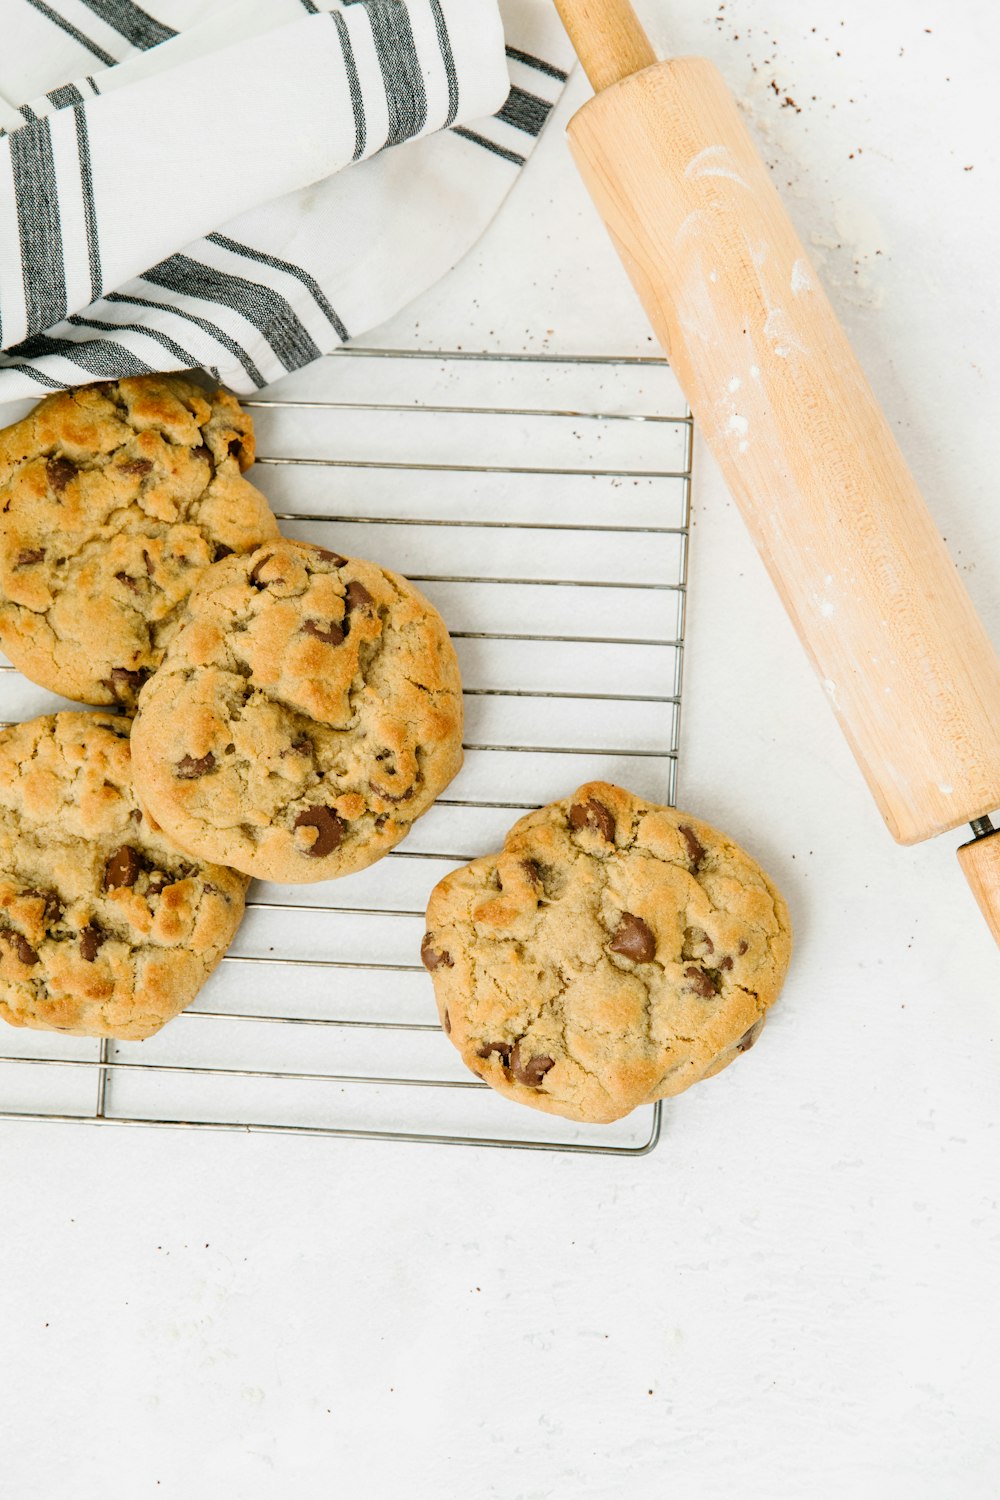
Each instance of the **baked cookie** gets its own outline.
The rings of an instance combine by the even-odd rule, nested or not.
[[[132,787],[128,720],[111,714],[66,712],[22,723],[0,732],[0,1017],[17,1026],[134,1040],[149,1037],[191,1002],[230,944],[243,914],[246,880],[232,871],[196,862],[179,852],[141,812]]]
[[[136,784],[142,802],[177,843],[202,858],[217,860],[257,877],[282,882],[308,882],[336,877],[365,867],[392,849],[456,774],[462,762],[462,695],[457,660],[444,624],[429,602],[406,580],[370,562],[346,558],[310,544],[281,540],[244,557],[230,557],[202,574],[159,672],[143,688],[132,737]]]
[[[792,948],[788,912],[781,895],[757,864],[726,836],[687,814],[645,802],[622,788],[597,781],[517,822],[499,854],[481,857],[443,879],[430,896],[422,958],[433,978],[442,1023],[468,1066],[500,1092],[522,1103],[579,1121],[608,1122],[718,1072],[754,1043],[783,982]]]
[[[48,397],[21,421],[0,433],[0,646],[27,677],[55,693],[88,703],[134,705],[139,686],[158,664],[198,571],[230,552],[245,552],[279,531],[264,497],[241,476],[255,456],[252,420],[225,391],[208,392],[185,377],[153,375],[88,386]]]

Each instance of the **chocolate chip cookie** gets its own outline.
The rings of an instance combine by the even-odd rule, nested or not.
[[[791,951],[790,918],[780,893],[753,859],[723,834],[685,813],[646,802],[623,789],[597,781],[517,822],[500,853],[477,859],[446,877],[431,894],[421,958],[433,977],[442,1024],[469,1067],[500,1092],[522,1103],[579,1121],[609,1122],[720,1071],[754,1043],[783,982]]]
[[[50,396],[21,421],[0,433],[0,646],[25,675],[49,690],[85,703],[134,705],[140,686],[159,662],[198,572],[224,555],[244,552],[279,532],[265,498],[241,476],[255,456],[251,418],[227,392],[209,392],[185,377],[155,375],[95,385]]]
[[[132,787],[128,719],[109,714],[66,712],[19,724],[0,733],[0,1017],[17,1026],[137,1040],[149,1037],[191,1002],[230,944],[243,914],[246,879],[230,870],[198,862],[179,852],[141,811]]]
[[[444,624],[429,602],[409,582],[371,562],[345,558],[322,548],[282,539],[243,557],[231,556],[205,572],[192,593],[186,614],[159,670],[142,691],[132,738],[136,785],[145,807],[182,848],[264,879],[285,882],[319,881],[361,869],[392,849],[456,774],[462,762],[462,699],[457,660]]]

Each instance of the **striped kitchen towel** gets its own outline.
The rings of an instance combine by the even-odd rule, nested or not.
[[[251,392],[388,318],[457,262],[487,226],[523,166],[566,80],[571,52],[550,0],[256,0],[156,0],[156,16],[130,0],[0,0],[0,403],[97,379],[200,366],[239,393]]]

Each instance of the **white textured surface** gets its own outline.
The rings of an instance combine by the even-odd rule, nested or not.
[[[788,890],[800,938],[792,978],[761,1044],[746,1060],[670,1108],[665,1143],[637,1163],[26,1125],[4,1129],[0,1182],[5,1254],[0,1333],[6,1376],[0,1423],[4,1491],[23,1500],[384,1497],[495,1496],[500,1500],[660,1500],[799,1500],[992,1500],[1000,1488],[994,1352],[1000,1339],[997,1103],[1000,961],[957,874],[952,839],[901,851],[887,837],[732,508],[702,454],[695,531],[681,800],[748,842]],[[994,498],[1000,331],[993,272],[998,224],[994,77],[1000,20],[979,1],[889,3],[729,0],[717,23],[691,0],[658,3],[642,7],[664,45],[714,55],[746,104],[796,216],[991,628],[1000,641],[1000,522]],[[488,243],[384,340],[629,352],[646,348],[642,321],[554,133]]]

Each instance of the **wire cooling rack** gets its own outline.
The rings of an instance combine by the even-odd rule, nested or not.
[[[443,613],[459,653],[466,696],[466,762],[461,774],[400,847],[370,869],[333,883],[290,887],[254,884],[235,945],[192,1007],[146,1043],[101,1042],[0,1026],[0,1117],[242,1130],[626,1155],[646,1154],[660,1139],[660,1104],[610,1126],[584,1126],[514,1106],[471,1077],[438,1027],[431,985],[418,960],[427,896],[438,879],[473,856],[500,847],[505,830],[523,813],[600,776],[659,801],[675,800],[692,453],[691,417],[665,360],[347,348],[284,380],[252,402],[260,456],[250,477],[267,493],[286,533],[380,561],[416,581]],[[9,667],[0,672],[0,719],[17,721],[60,705]]]

